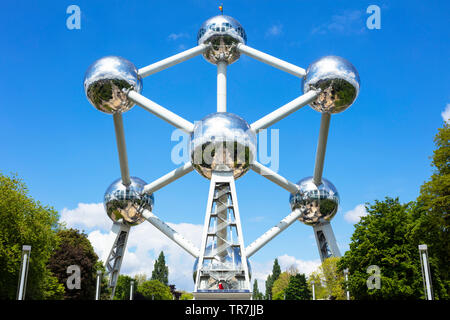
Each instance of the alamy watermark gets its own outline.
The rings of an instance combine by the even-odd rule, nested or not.
[[[371,5],[367,8],[366,13],[371,14],[367,19],[366,24],[367,28],[371,30],[376,29],[381,29],[381,10],[379,6],[375,5]]]
[[[381,287],[381,271],[379,266],[375,265],[372,265],[367,268],[366,272],[370,275],[366,282],[367,286],[368,289],[371,290],[376,289],[380,289]]]
[[[79,6],[75,5],[69,5],[66,10],[66,14],[70,14],[70,15],[66,20],[66,25],[67,29],[72,30],[77,29],[77,30],[81,29],[81,10]]]
[[[67,269],[67,274],[70,274],[66,282],[66,285],[69,290],[77,289],[81,289],[81,271],[79,266],[77,265],[69,265]]]

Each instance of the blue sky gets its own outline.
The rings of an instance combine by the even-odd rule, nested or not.
[[[67,215],[79,214],[71,225],[86,230],[92,238],[100,255],[105,253],[109,221],[102,212],[99,204],[108,185],[120,175],[112,117],[97,111],[88,103],[83,90],[83,73],[94,60],[107,55],[120,55],[130,60],[139,68],[196,45],[196,33],[204,20],[219,13],[217,1],[17,1],[4,3],[0,12],[0,61],[2,97],[0,104],[0,138],[2,142],[0,169],[3,173],[17,172],[26,182],[33,197]],[[305,68],[319,57],[332,54],[344,57],[355,65],[361,78],[361,92],[355,104],[343,113],[332,116],[325,163],[324,176],[335,184],[341,196],[341,208],[332,223],[341,252],[347,251],[354,226],[344,216],[359,205],[389,196],[398,196],[403,203],[417,198],[420,185],[432,174],[429,157],[434,149],[433,138],[443,121],[442,114],[449,103],[449,3],[440,1],[222,1],[225,13],[239,20],[247,32],[248,45]],[[216,68],[201,57],[196,58],[144,79],[142,94],[191,121],[200,119],[216,109]],[[228,67],[228,110],[241,116],[250,123],[300,95],[302,83],[299,79],[246,57]],[[131,174],[150,182],[177,167],[170,159],[171,150],[178,143],[170,140],[173,127],[138,107],[123,115]],[[306,106],[272,127],[280,132],[280,174],[293,181],[312,175],[321,114]],[[236,182],[245,239],[247,245],[289,213],[288,192],[250,171],[246,176]],[[194,172],[155,194],[155,214],[189,233],[203,223],[209,182]],[[317,263],[319,257],[311,228],[297,222],[253,257],[254,270],[261,278],[268,272],[274,257],[284,256],[284,264],[295,262],[299,267]],[[72,4],[78,5],[82,11],[81,30],[68,30],[66,8]],[[381,30],[368,30],[366,8],[373,3],[381,8]],[[147,257],[131,256],[129,260],[154,259],[160,249],[172,250],[161,240],[153,246],[150,242],[143,252]],[[124,272],[132,273],[143,267],[138,262],[124,266]],[[83,222],[89,212],[103,221],[89,224]],[[173,280],[181,287],[191,289],[180,277]],[[136,239],[130,253],[138,253],[140,240]],[[80,203],[91,205],[90,209],[80,208]],[[144,226],[137,232],[146,238]]]

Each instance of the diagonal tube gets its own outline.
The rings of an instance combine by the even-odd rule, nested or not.
[[[128,162],[127,155],[123,123],[122,114],[119,112],[113,115],[115,131],[119,158],[122,182],[124,186],[129,186],[131,183],[129,172]]]
[[[144,109],[150,112],[165,121],[180,129],[189,134],[193,132],[194,124],[188,121],[167,109],[161,106],[133,90],[131,90],[127,93],[129,101],[130,100]]]
[[[182,166],[172,171],[152,182],[144,186],[143,190],[143,194],[151,194],[167,185],[176,180],[182,177],[193,170],[193,166],[192,166],[191,162],[187,162]]]
[[[299,187],[285,178],[275,172],[267,167],[256,161],[253,161],[250,167],[252,170],[269,180],[280,186],[286,190],[293,194],[297,193],[299,191]]]
[[[198,258],[200,254],[200,250],[193,244],[188,240],[186,239],[180,234],[174,230],[163,221],[156,216],[149,210],[143,210],[142,216],[154,226],[163,233],[170,239],[176,243],[182,248],[195,258]]]
[[[324,165],[324,161],[326,150],[327,141],[330,123],[331,118],[331,114],[327,113],[323,113],[321,119],[320,129],[316,154],[315,167],[314,171],[313,180],[314,184],[318,186],[322,183],[322,177]]]
[[[142,68],[138,69],[138,75],[143,78],[163,70],[175,65],[192,58],[198,55],[203,53],[207,47],[207,45],[202,44],[177,54],[157,62]]]
[[[292,101],[277,109],[271,113],[251,124],[251,129],[257,132],[270,126],[277,122],[306,105],[310,103],[316,99],[319,91],[311,90],[295,99]]]
[[[260,237],[252,243],[245,249],[246,257],[248,258],[254,254],[275,237],[287,228],[303,214],[303,210],[299,209],[296,209],[283,219],[275,226],[270,229]]]
[[[297,66],[262,52],[250,47],[243,44],[239,44],[237,48],[240,52],[245,54],[248,56],[274,67],[291,74],[298,77],[303,78],[306,74],[306,70]]]

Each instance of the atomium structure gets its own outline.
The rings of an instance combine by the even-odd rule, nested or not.
[[[251,272],[248,259],[272,239],[297,220],[313,227],[321,259],[340,255],[330,223],[338,210],[339,196],[337,189],[331,182],[322,177],[326,147],[331,115],[342,112],[352,105],[358,95],[360,86],[359,75],[351,63],[341,57],[327,56],[319,59],[304,69],[247,46],[247,37],[244,29],[238,21],[226,15],[219,15],[205,21],[198,32],[197,46],[160,61],[139,69],[122,57],[108,56],[95,61],[87,70],[84,81],[84,87],[88,100],[96,109],[113,116],[121,173],[121,177],[110,185],[104,196],[105,213],[113,220],[113,230],[117,235],[106,263],[113,295],[131,227],[138,225],[146,220],[195,258],[194,273],[194,299],[250,299],[252,294],[250,283]],[[129,111],[135,104],[190,135],[190,161],[150,183],[130,176],[125,143],[122,113]],[[246,55],[302,79],[303,94],[249,125],[241,116],[227,112],[226,76],[227,66],[237,61],[242,54]],[[141,95],[142,79],[201,54],[210,63],[217,66],[217,110],[194,124]],[[293,183],[256,160],[257,133],[307,105],[322,114],[313,176],[304,178],[297,183]],[[209,192],[200,249],[170,227],[153,213],[154,192],[194,170],[210,181]],[[235,180],[245,175],[250,170],[254,171],[288,191],[290,195],[291,213],[245,248],[235,185]]]

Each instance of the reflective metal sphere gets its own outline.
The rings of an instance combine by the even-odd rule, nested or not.
[[[142,217],[143,209],[152,210],[154,202],[153,194],[150,195],[146,194],[142,196],[141,195],[143,188],[146,184],[146,182],[136,177],[130,177],[131,183],[127,188],[122,183],[122,179],[115,180],[107,189],[104,196],[104,205],[107,215],[115,222],[120,220],[124,223],[131,226],[137,225],[141,223],[146,219]]]
[[[320,89],[321,91],[317,99],[309,105],[314,109],[322,113],[339,113],[345,110],[352,105],[358,95],[360,87],[360,81],[358,73],[354,66],[350,62],[343,58],[335,56],[326,56],[312,63],[307,69],[305,78],[303,80],[303,92],[306,93],[313,89]]]
[[[250,165],[256,157],[256,135],[245,120],[235,114],[224,112],[219,112],[208,115],[200,121],[195,123],[194,130],[191,136],[190,149],[191,161],[195,169],[205,178],[210,179],[213,171],[232,171],[235,179],[239,178],[243,175],[250,169]]]
[[[141,79],[138,75],[138,70],[131,62],[121,57],[115,56],[107,56],[96,61],[90,66],[86,72],[84,80],[84,87],[86,95],[89,101],[96,109],[109,114],[113,114],[117,112],[125,112],[132,108],[134,104],[128,100],[126,93],[121,89],[131,89],[140,93],[142,89],[142,83]]]
[[[298,193],[290,195],[290,204],[292,210],[299,208],[306,208],[305,212],[298,220],[308,225],[314,225],[324,220],[329,221],[334,217],[338,209],[339,201],[339,195],[334,185],[329,181],[323,178],[322,179],[322,184],[318,186],[315,185],[313,181],[313,177],[308,177],[297,182],[300,189]]]
[[[247,40],[245,31],[239,22],[233,18],[225,15],[220,15],[213,17],[204,22],[199,31],[197,37],[198,44],[210,44],[209,48],[203,54],[206,60],[216,65],[220,61],[225,61],[230,64],[237,60],[241,56],[236,46],[240,43],[246,44]]]

